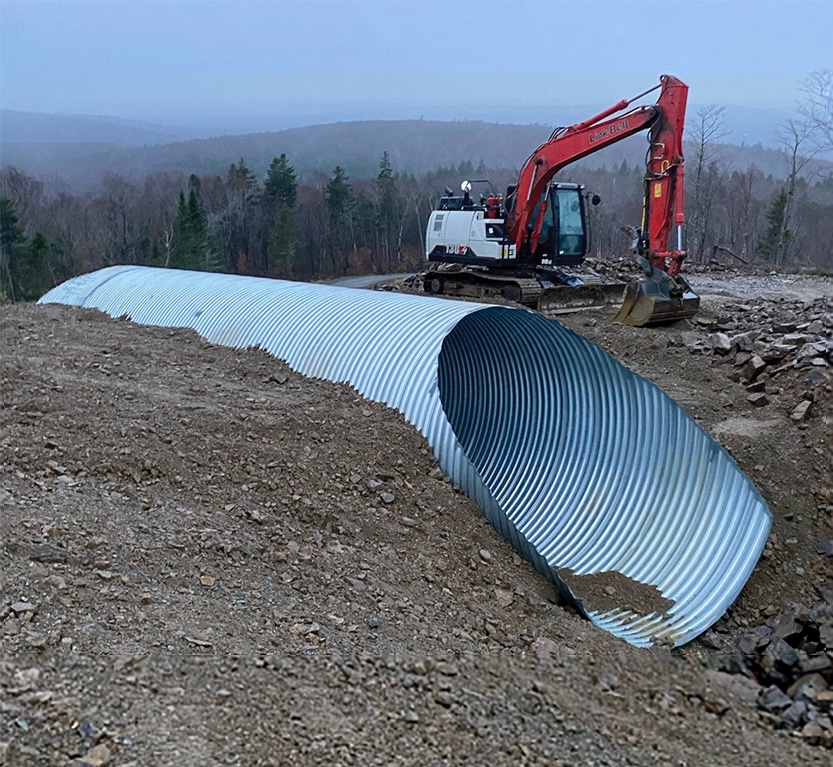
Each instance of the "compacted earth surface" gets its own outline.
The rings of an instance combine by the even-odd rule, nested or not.
[[[584,621],[486,522],[481,511],[443,476],[426,441],[398,413],[364,399],[349,387],[304,378],[260,350],[233,350],[208,344],[191,331],[144,327],[88,310],[51,305],[1,305],[0,618],[0,765],[282,765],[286,764],[825,765],[832,759],[833,605],[829,446],[825,441],[830,393],[831,281],[823,278],[710,270],[690,276],[703,298],[700,315],[662,328],[638,329],[612,324],[613,309],[569,314],[560,320],[657,383],[725,447],[766,498],[775,519],[764,553],[736,603],[708,633],[680,648],[637,649]]]

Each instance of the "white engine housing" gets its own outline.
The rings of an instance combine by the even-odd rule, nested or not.
[[[473,256],[485,262],[515,258],[515,246],[504,244],[503,219],[486,218],[484,210],[434,210],[431,215],[427,229],[426,246],[426,257],[430,257],[438,246],[444,246],[446,254],[453,257]]]

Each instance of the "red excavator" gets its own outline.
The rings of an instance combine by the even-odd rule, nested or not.
[[[516,184],[508,186],[505,197],[492,187],[475,202],[471,193],[474,183],[490,184],[485,180],[463,181],[462,195],[454,196],[449,188],[429,219],[426,241],[427,260],[446,266],[428,270],[423,281],[425,292],[482,298],[498,295],[551,314],[625,297],[615,320],[640,327],[695,315],[700,301],[680,273],[685,254],[682,243],[684,166],[682,141],[688,86],[673,76],[663,74],[658,85],[630,99],[625,99],[583,122],[557,130],[525,161]],[[564,269],[581,265],[590,245],[586,203],[589,196],[579,184],[554,182],[555,174],[569,164],[643,130],[649,130],[641,227],[622,228],[632,233],[632,249],[646,276],[627,285],[587,284]],[[656,104],[639,106],[626,111],[632,103],[660,88]],[[673,229],[676,233],[674,250],[668,248]],[[599,204],[598,194],[591,196],[591,204]]]

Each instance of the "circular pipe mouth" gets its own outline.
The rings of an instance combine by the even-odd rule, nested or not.
[[[763,549],[771,518],[762,498],[730,457],[686,412],[652,383],[632,372],[597,346],[559,324],[530,312],[493,308],[465,315],[445,338],[438,359],[438,385],[442,407],[461,448],[495,506],[490,512],[496,527],[595,623],[637,644],[683,644],[710,626],[736,597]]]
[[[353,385],[360,394],[397,409],[427,438],[447,475],[480,505],[493,525],[597,625],[637,645],[685,643],[714,623],[738,595],[762,551],[772,519],[766,504],[726,451],[657,386],[635,374],[597,346],[554,321],[526,310],[422,297],[200,272],[120,265],[66,281],[39,300],[83,306],[150,325],[192,328],[210,342],[241,348],[257,345],[305,375]]]

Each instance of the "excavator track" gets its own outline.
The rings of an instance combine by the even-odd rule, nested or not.
[[[498,275],[488,272],[431,270],[424,275],[423,284],[425,292],[430,294],[472,298],[487,301],[496,297],[522,305],[548,316],[555,316],[589,309],[621,305],[626,283],[559,284],[553,275],[543,273],[536,276]]]
[[[425,292],[430,294],[472,298],[483,300],[488,300],[497,297],[532,308],[537,309],[541,297],[545,290],[540,281],[532,277],[509,276],[463,271],[429,271],[424,275],[423,284]]]

